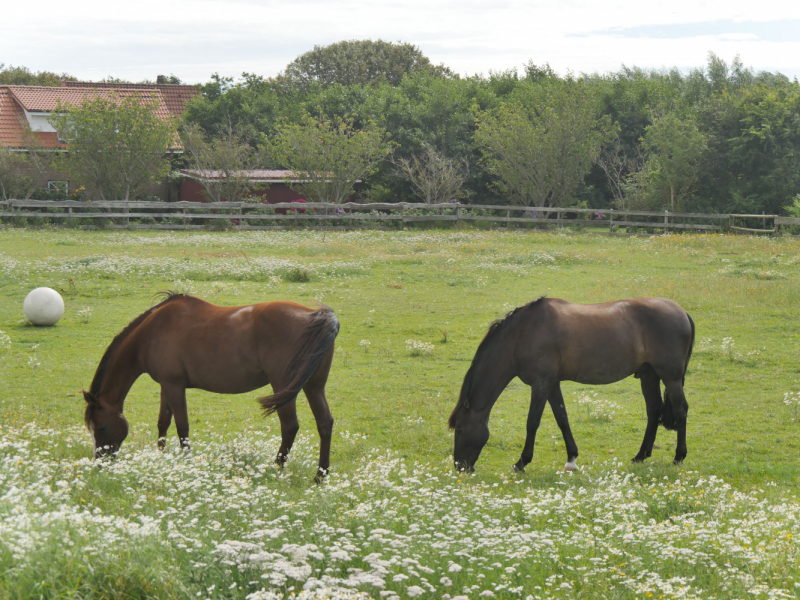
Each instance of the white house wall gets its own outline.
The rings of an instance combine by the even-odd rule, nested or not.
[[[54,133],[56,131],[48,121],[50,113],[36,113],[25,111],[25,115],[32,131]]]

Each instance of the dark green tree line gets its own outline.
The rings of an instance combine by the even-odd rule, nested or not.
[[[285,155],[267,151],[284,132],[312,123],[346,122],[353,132],[380,130],[394,149],[385,159],[372,165],[356,192],[360,199],[378,201],[417,201],[419,189],[395,167],[410,163],[427,153],[462,166],[466,178],[459,194],[474,203],[507,203],[517,201],[597,208],[617,207],[663,210],[779,213],[800,194],[800,86],[779,73],[759,72],[746,67],[738,57],[729,63],[710,53],[707,64],[690,71],[642,69],[624,66],[615,72],[560,76],[546,65],[528,64],[521,69],[464,77],[433,63],[413,44],[353,39],[313,49],[291,62],[282,73],[271,79],[247,73],[237,80],[215,74],[200,87],[202,94],[190,103],[184,117],[185,125],[198,127],[210,141],[230,123],[236,123],[265,168],[290,168]],[[539,181],[544,192],[519,191],[525,178]],[[13,82],[37,75],[15,67]],[[0,77],[11,77],[10,70],[0,68]]]

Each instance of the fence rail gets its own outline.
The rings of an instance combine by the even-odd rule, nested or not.
[[[622,227],[666,231],[673,230],[720,231],[729,230],[762,233],[776,233],[782,225],[800,225],[800,220],[772,215],[714,214],[597,209],[445,204],[370,204],[290,203],[268,204],[237,202],[196,203],[192,202],[103,201],[99,202],[16,200],[0,201],[0,217],[19,223],[22,219],[47,220],[52,223],[88,227],[152,229],[197,229],[217,226],[241,229],[281,229],[294,226],[308,226],[320,228],[352,228],[368,223],[397,226],[403,223],[426,222],[481,222],[507,228],[528,227],[562,227],[566,225],[578,225],[615,232]],[[759,223],[761,228],[750,226]]]

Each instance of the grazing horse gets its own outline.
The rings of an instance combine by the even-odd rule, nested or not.
[[[339,321],[331,310],[324,306],[316,310],[293,302],[278,301],[233,307],[216,306],[193,296],[165,292],[166,299],[137,317],[114,338],[102,357],[89,391],[83,393],[86,401],[85,424],[93,436],[96,457],[106,452],[116,453],[128,433],[128,423],[123,413],[124,399],[138,376],[146,373],[161,386],[161,403],[158,423],[159,447],[163,449],[167,432],[173,416],[182,447],[189,447],[189,426],[185,392],[187,388],[197,388],[216,393],[245,393],[272,383],[274,394],[260,399],[265,415],[277,411],[280,420],[282,441],[276,461],[281,467],[285,463],[299,428],[296,411],[296,398],[300,390],[304,390],[317,424],[321,442],[317,479],[324,477],[328,470],[333,420],[326,397],[325,388],[334,352],[334,342],[339,330]]]
[[[566,470],[575,470],[578,451],[570,429],[559,382],[566,380],[587,384],[607,384],[619,381],[633,374],[640,379],[648,420],[642,445],[633,462],[650,458],[659,423],[678,433],[674,464],[680,463],[686,456],[686,421],[688,406],[684,395],[683,386],[695,336],[695,326],[688,314],[675,302],[658,298],[641,298],[589,305],[574,304],[561,299],[540,298],[508,313],[505,317],[493,323],[479,346],[463,381],[458,402],[449,419],[449,427],[455,430],[454,461],[457,469],[471,472],[489,436],[488,422],[491,409],[502,392],[515,376],[531,387],[531,401],[527,421],[527,435],[521,458],[512,468],[520,472],[532,461],[535,438],[545,404],[549,401],[565,442],[567,453]],[[661,396],[660,381],[665,383],[664,402]]]

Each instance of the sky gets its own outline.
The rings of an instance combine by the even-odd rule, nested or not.
[[[208,81],[212,73],[237,77],[244,72],[273,77],[297,56],[313,48],[346,39],[379,39],[414,43],[434,64],[444,64],[463,76],[520,68],[530,61],[540,65],[547,63],[559,73],[607,73],[625,66],[657,69],[705,67],[709,51],[729,62],[738,54],[745,66],[800,79],[800,1],[683,0],[528,0],[384,0],[372,3],[350,0],[124,0],[78,0],[74,2],[39,0],[34,4],[4,2],[0,14],[0,63],[70,74],[81,80],[96,80],[109,76],[135,81],[173,73],[189,84]]]

